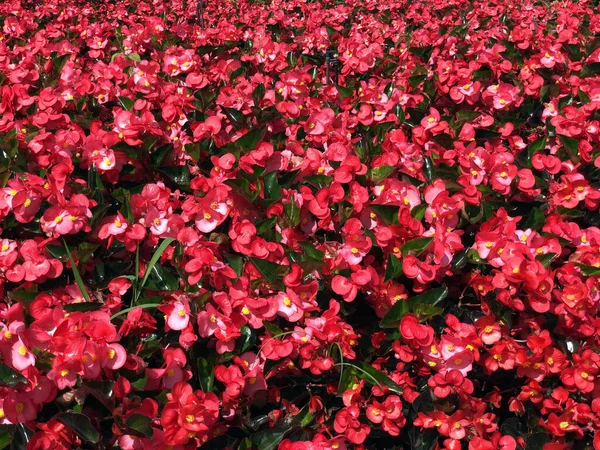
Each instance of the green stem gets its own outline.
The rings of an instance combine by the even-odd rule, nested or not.
[[[155,308],[159,306],[160,306],[160,304],[154,303],[152,304],[146,304],[134,306],[125,309],[111,316],[110,320],[112,321],[114,319],[119,316],[127,313],[132,310],[136,308]]]

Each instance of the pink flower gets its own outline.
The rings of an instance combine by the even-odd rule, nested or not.
[[[19,337],[18,341],[13,344],[11,353],[12,357],[12,364],[15,369],[22,371],[31,366],[35,365],[35,356],[28,349],[24,344],[22,340]]]

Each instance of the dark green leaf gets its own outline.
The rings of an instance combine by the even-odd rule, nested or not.
[[[280,186],[278,183],[277,175],[278,173],[276,170],[265,175],[264,178],[265,198],[272,201],[276,201],[282,199],[282,191]]]
[[[399,258],[394,255],[395,254],[389,253],[388,257],[385,274],[384,282],[388,282],[398,277],[403,273],[402,264]]]
[[[304,177],[304,181],[317,185],[320,187],[323,186],[327,186],[331,183],[332,179],[332,177],[324,175],[312,175]]]
[[[300,242],[301,245],[304,251],[305,256],[310,259],[319,261],[323,261],[324,257],[325,257],[325,253],[317,249],[312,245],[308,243],[302,242]]]
[[[11,444],[12,435],[15,433],[14,429],[11,425],[10,429],[8,426],[1,426],[0,431],[0,450],[2,450],[10,446]]]
[[[600,267],[589,266],[587,265],[576,263],[576,265],[584,275],[589,276],[596,276],[600,275]]]
[[[70,412],[65,412],[54,416],[54,419],[62,423],[70,428],[85,441],[95,444],[100,441],[100,434],[93,428],[89,419],[86,415]]]
[[[267,260],[265,260],[258,258],[253,257],[248,258],[263,276],[265,280],[271,283],[275,281],[278,277],[278,275],[284,266],[280,266],[280,265]]]
[[[209,363],[206,359],[202,358],[198,358],[197,362],[198,372],[198,377],[201,388],[204,392],[212,392],[214,383],[214,369],[213,365]]]
[[[243,269],[243,259],[241,256],[232,254],[226,254],[225,256],[230,266],[236,273],[238,277],[242,275]]]
[[[20,383],[26,384],[28,383],[27,378],[20,373],[9,367],[5,365],[0,363],[0,384],[13,388]]]
[[[552,262],[558,255],[555,253],[549,253],[545,254],[541,254],[536,256],[536,260],[540,261],[543,265],[546,268],[551,267],[550,266]]]
[[[382,328],[395,327],[400,321],[405,314],[410,313],[414,311],[415,305],[419,304],[435,306],[448,296],[448,287],[443,287],[430,290],[419,295],[408,299],[404,301],[400,300],[394,304],[381,321],[380,326]]]
[[[274,216],[269,219],[267,219],[256,224],[256,229],[258,234],[261,234],[266,232],[270,230],[274,225],[277,221],[277,218],[278,217]]]
[[[130,428],[140,433],[147,438],[152,438],[154,431],[153,427],[151,426],[152,418],[142,414],[138,413],[134,413],[128,417],[126,421],[126,425]]]
[[[152,153],[150,157],[150,165],[153,167],[161,167],[167,155],[173,148],[173,144],[169,143],[161,146],[155,149]]]
[[[396,168],[388,165],[384,165],[372,169],[370,175],[372,180],[374,184],[379,184],[390,175],[394,172],[395,169]]]
[[[433,181],[434,175],[434,165],[430,157],[428,156],[423,156],[423,168],[425,179],[429,182]]]
[[[531,229],[537,231],[541,230],[542,227],[545,223],[546,217],[544,213],[538,208],[534,207],[533,209],[532,207],[525,223],[525,229]]]
[[[53,65],[55,70],[57,74],[60,74],[64,66],[69,59],[71,55],[72,54],[68,53],[67,54],[52,58]]]
[[[48,245],[44,248],[54,257],[57,258],[61,258],[67,256],[67,254],[66,250],[63,246],[57,245]]]
[[[430,429],[420,430],[416,427],[412,427],[409,432],[410,446],[410,450],[432,450],[436,445],[439,435],[436,429]]]
[[[88,187],[94,191],[98,190],[102,191],[103,189],[103,184],[100,176],[98,172],[97,171],[95,164],[92,164],[88,172]]]
[[[166,237],[157,248],[152,257],[147,267],[143,278],[139,286],[140,292],[144,287],[149,276],[154,266],[155,266],[166,249],[174,240],[172,237]]]
[[[119,96],[118,99],[124,109],[129,111],[133,110],[134,102],[135,101],[127,97]]]
[[[232,123],[236,128],[239,128],[243,121],[243,114],[242,112],[232,108],[228,108],[221,106],[221,108]]]
[[[264,450],[274,450],[283,439],[284,435],[290,430],[286,427],[278,427],[280,426],[266,430],[260,431],[251,435],[250,438],[252,442],[257,449]]]
[[[357,372],[357,376],[363,379],[372,385],[378,385],[387,387],[392,392],[399,395],[402,395],[402,388],[385,374],[376,369],[369,364],[362,361],[353,361],[352,363],[348,363],[348,365],[353,366],[359,369]]]
[[[252,94],[254,103],[255,106],[258,107],[265,94],[266,90],[264,84],[260,83],[259,82]]]
[[[11,450],[26,450],[27,444],[33,436],[34,432],[25,425],[23,423],[19,423],[16,428],[12,436],[11,446]]]
[[[337,85],[336,88],[339,94],[341,99],[344,99],[353,95],[354,93],[354,91],[348,88],[341,86]]]
[[[428,206],[428,204],[424,203],[421,204],[416,206],[411,209],[411,216],[416,219],[420,221],[423,219],[425,213]]]
[[[266,128],[255,128],[238,139],[234,143],[235,145],[239,145],[242,149],[247,150],[254,150],[259,142],[263,139],[266,133]]]
[[[407,242],[402,245],[401,252],[403,256],[405,256],[411,253],[418,254],[427,249],[433,240],[433,237],[429,237],[425,238],[417,238]]]
[[[562,144],[570,158],[573,163],[575,164],[579,163],[578,150],[579,141],[571,137],[563,135],[557,135]]]
[[[529,160],[537,153],[545,149],[547,142],[547,137],[545,136],[538,139],[533,142],[528,146],[528,150]]]
[[[545,432],[539,432],[533,433],[528,435],[525,440],[527,450],[543,450],[545,444],[549,443],[551,441],[551,437]]]
[[[264,319],[263,323],[264,327],[274,335],[275,337],[280,335],[284,332],[281,329],[271,322]]]
[[[190,181],[190,171],[188,165],[183,166],[167,167],[156,168],[161,172],[167,176],[172,181],[179,186],[185,187],[189,187]]]
[[[242,337],[241,350],[243,354],[245,352],[256,344],[256,336],[253,331],[248,325],[241,326],[241,339]]]
[[[371,209],[382,219],[388,224],[399,224],[398,217],[399,207],[397,206],[389,205],[371,204]]]
[[[291,228],[293,228],[297,226],[299,222],[300,216],[300,210],[297,205],[294,199],[292,197],[289,202],[290,203],[284,204],[284,213],[287,220]]]

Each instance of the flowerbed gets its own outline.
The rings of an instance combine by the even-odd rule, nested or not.
[[[599,317],[600,291],[600,14],[589,1],[336,1],[206,2],[202,28],[196,3],[179,1],[79,2],[51,0],[40,6],[16,2],[0,3],[0,448],[27,449],[331,449],[600,449]]]

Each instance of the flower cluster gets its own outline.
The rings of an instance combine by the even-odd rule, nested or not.
[[[403,448],[422,450],[600,449],[600,13],[594,0],[414,0],[326,0],[149,1],[11,0],[0,3],[0,446],[28,450],[60,449],[187,450],[196,449],[325,450]]]

